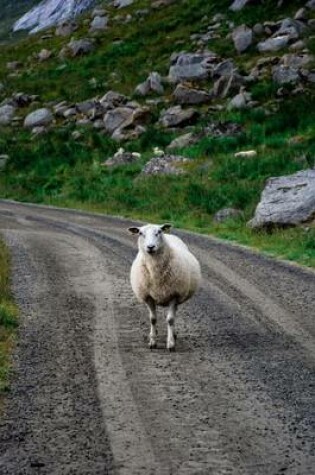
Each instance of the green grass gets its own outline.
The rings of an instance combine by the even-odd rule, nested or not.
[[[10,261],[8,251],[4,243],[0,239],[0,413],[2,408],[5,394],[9,389],[10,360],[10,356],[14,345],[17,325],[17,309],[13,301],[10,286]]]

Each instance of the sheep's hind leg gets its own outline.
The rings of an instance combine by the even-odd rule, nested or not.
[[[150,329],[149,340],[149,348],[151,349],[156,348],[157,344],[156,342],[157,332],[156,328],[157,318],[156,309],[156,305],[153,299],[149,298],[148,300],[147,298],[146,304],[149,310],[149,316],[151,325]]]
[[[177,307],[177,303],[175,299],[169,304],[169,305],[166,318],[167,322],[167,347],[169,351],[175,351],[176,334],[175,329],[175,320]]]

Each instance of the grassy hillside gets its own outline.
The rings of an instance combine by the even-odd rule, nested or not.
[[[308,86],[301,94],[291,95],[292,87],[287,86],[285,100],[279,100],[276,86],[269,77],[250,85],[249,89],[258,106],[244,111],[228,111],[221,100],[216,101],[215,107],[200,106],[200,118],[193,130],[197,131],[214,122],[233,122],[242,126],[242,132],[236,136],[222,137],[205,136],[197,144],[177,151],[182,155],[193,159],[183,176],[157,176],[137,179],[142,167],[152,156],[154,146],[165,148],[173,138],[187,131],[165,131],[156,124],[162,108],[172,105],[172,86],[166,86],[166,99],[170,104],[158,103],[151,108],[151,120],[145,133],[139,139],[122,144],[128,151],[141,152],[142,156],[138,163],[112,169],[102,166],[102,162],[115,153],[119,145],[105,134],[91,127],[79,127],[72,121],[60,123],[43,136],[35,137],[22,127],[2,128],[0,135],[0,154],[9,154],[10,160],[6,171],[0,174],[0,192],[2,196],[23,200],[73,206],[154,221],[171,220],[175,225],[212,233],[228,239],[233,239],[309,265],[315,265],[315,231],[313,225],[269,234],[249,230],[245,224],[252,216],[267,178],[291,173],[314,165],[315,151],[315,104],[314,89]],[[125,24],[122,18],[116,20],[117,12],[109,8],[109,28],[95,37],[95,50],[88,55],[73,59],[60,59],[57,54],[70,38],[33,36],[1,49],[0,64],[0,80],[5,86],[2,98],[19,91],[39,95],[39,103],[51,105],[55,101],[66,100],[71,103],[102,95],[110,89],[132,96],[135,86],[144,80],[152,70],[167,76],[171,53],[182,51],[194,51],[198,48],[192,44],[191,35],[206,31],[210,20],[217,13],[225,14],[226,18],[219,30],[220,38],[209,41],[208,48],[225,58],[232,58],[242,72],[247,74],[261,56],[253,46],[243,55],[236,55],[232,40],[227,36],[229,20],[237,26],[245,22],[252,27],[255,23],[292,17],[303,2],[289,1],[281,8],[276,7],[277,2],[267,0],[260,6],[249,7],[238,13],[229,12],[229,0],[206,2],[199,0],[179,1],[167,7],[149,11],[142,21],[136,11],[149,8],[151,1],[141,0],[126,9],[119,11],[119,15],[131,14],[132,20]],[[212,219],[214,213],[224,207],[236,207],[243,211],[243,217],[216,225]],[[255,148],[259,156],[249,159],[238,159],[233,156],[236,151]],[[49,61],[39,63],[33,56],[45,47],[55,53]],[[9,78],[5,63],[15,60],[22,62],[21,70]],[[73,37],[78,38],[88,37],[89,22],[83,19]],[[310,51],[315,52],[315,36],[309,35],[305,40]],[[72,134],[75,129],[81,132],[80,139],[74,139]],[[201,85],[205,90],[213,85],[210,81]],[[20,112],[23,118],[28,111],[27,107]],[[145,104],[145,99],[136,99]]]

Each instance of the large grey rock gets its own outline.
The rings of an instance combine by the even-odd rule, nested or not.
[[[211,99],[210,94],[203,90],[195,89],[186,86],[182,84],[178,84],[173,94],[176,102],[180,104],[186,104],[190,105],[208,103]]]
[[[277,51],[284,48],[289,45],[290,37],[289,35],[284,35],[278,37],[270,38],[266,40],[259,43],[258,43],[257,47],[259,52],[272,52]]]
[[[31,30],[30,33],[34,33],[57,24],[62,21],[73,18],[89,8],[95,3],[95,0],[44,0],[35,6],[19,19],[13,26],[13,31],[24,30]]]
[[[0,106],[0,126],[6,126],[10,124],[12,120],[16,110],[14,106],[10,105],[7,104],[7,105]]]
[[[173,127],[183,126],[191,123],[195,121],[199,115],[197,111],[192,108],[184,109],[180,106],[175,106],[168,109],[162,113],[159,121],[162,126],[166,128]]]
[[[234,43],[234,45],[238,53],[242,53],[245,51],[252,45],[253,41],[253,30],[245,25],[241,25],[235,29],[232,34],[232,38]]]
[[[305,222],[310,221],[315,218],[315,169],[307,169],[309,170],[300,171],[292,175],[274,178],[270,178],[262,194],[260,202],[257,207],[254,217],[248,224],[254,228],[266,228],[274,226],[296,225]]]
[[[27,115],[24,121],[24,127],[31,128],[45,126],[50,125],[53,120],[53,115],[51,111],[49,109],[45,108],[41,108],[34,111]]]
[[[128,98],[122,94],[119,93],[115,91],[108,91],[100,100],[100,104],[105,108],[113,108],[118,107],[123,105],[127,102]]]
[[[242,90],[229,102],[228,107],[229,110],[234,109],[238,109],[238,110],[247,108],[248,107],[251,100],[251,94],[245,91],[246,90]]]
[[[306,26],[303,22],[298,20],[294,20],[290,18],[285,18],[281,23],[280,29],[275,32],[274,36],[276,37],[286,35],[292,40],[296,40],[299,39],[300,35],[306,30]]]
[[[200,53],[181,53],[175,56],[175,59],[172,64],[169,71],[169,80],[174,83],[188,80],[189,81],[200,81],[209,78],[213,64],[212,63],[217,57],[214,53],[208,51]]]
[[[153,157],[144,167],[142,171],[142,175],[160,175],[158,174],[167,175],[180,175],[186,172],[181,168],[181,165],[185,164],[190,162],[190,159],[181,156],[173,155],[165,155],[160,157]]]

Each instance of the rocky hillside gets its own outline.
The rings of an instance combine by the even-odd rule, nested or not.
[[[57,26],[14,44],[2,47],[0,63],[0,140],[1,190],[6,196],[65,204],[87,203],[113,213],[171,220],[182,225],[211,228],[213,232],[238,234],[245,231],[245,223],[249,221],[252,226],[291,225],[301,222],[308,230],[305,239],[313,250],[312,220],[315,214],[314,179],[315,135],[314,127],[315,39],[315,1],[267,2],[238,0],[215,2],[172,0],[116,0],[98,5],[83,17],[59,22]],[[289,175],[287,180],[273,182],[278,193],[276,200],[283,203],[281,217],[270,209],[270,198],[264,198],[267,205],[262,207],[265,221],[254,213],[267,179]],[[273,222],[269,216],[278,216]]]

